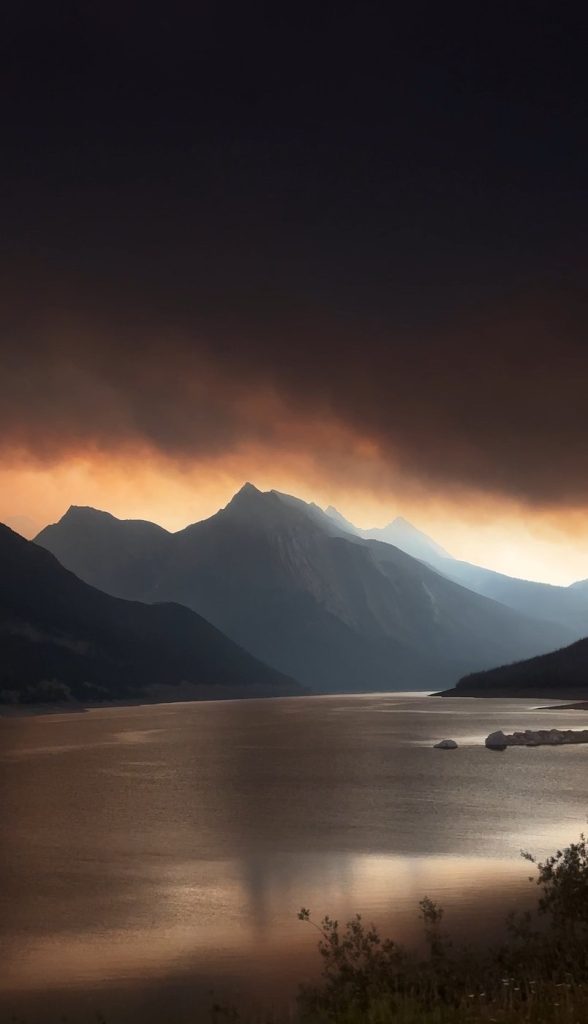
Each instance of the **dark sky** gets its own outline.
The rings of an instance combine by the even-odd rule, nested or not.
[[[460,485],[542,504],[588,503],[588,353],[586,328],[588,223],[587,21],[572,4],[318,4],[122,3],[5,4],[1,37],[2,355],[0,430],[6,450],[22,445],[40,459],[55,459],[96,445],[105,450],[134,439],[170,455],[226,454],[245,438],[310,443],[307,425],[320,419],[376,445],[384,458],[439,486]]]

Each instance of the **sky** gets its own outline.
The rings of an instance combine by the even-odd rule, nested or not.
[[[215,512],[246,479],[338,507],[361,526],[381,525],[401,513],[457,555],[516,575],[562,583],[588,576],[588,346],[587,342],[588,148],[585,12],[564,4],[468,5],[356,3],[331,4],[119,3],[12,4],[0,40],[0,102],[2,121],[0,281],[0,515],[30,534],[74,504],[92,504],[124,517],[150,518],[174,529]]]

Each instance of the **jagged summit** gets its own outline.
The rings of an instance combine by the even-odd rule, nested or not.
[[[325,514],[342,529],[346,532],[357,536],[361,535],[361,531],[348,520],[333,506],[329,505],[325,510]]]
[[[406,553],[420,560],[436,563],[439,559],[449,559],[453,557],[433,540],[400,515],[382,528],[361,529],[353,524],[342,515],[332,504],[325,511],[326,515],[343,530],[350,534],[367,539],[377,540],[394,545]]]
[[[315,503],[308,503],[301,499],[274,489],[263,492],[249,482],[241,487],[226,506],[218,513],[223,519],[261,528],[269,528],[280,531],[300,528],[319,529],[329,534],[341,532],[341,528]],[[187,528],[187,532],[199,528],[200,523]],[[217,517],[213,516],[205,522],[211,522]]]
[[[244,506],[250,504],[256,503],[262,498],[270,492],[263,492],[250,482],[245,482],[239,490],[234,494],[225,507],[225,510],[233,507]]]
[[[163,533],[169,533],[165,528],[147,520],[139,519],[121,519],[106,511],[89,506],[71,505],[57,523],[46,527],[34,538],[36,542],[45,535],[46,531],[51,530],[55,525],[82,526],[87,525],[100,526],[107,528],[113,524],[121,524],[129,528],[134,527],[143,528],[151,532],[156,531]]]
[[[260,495],[265,492],[263,492],[253,484],[248,481],[243,484],[241,488],[237,491],[232,500],[240,496],[249,496]]]
[[[224,508],[217,514],[225,518],[237,518],[243,520],[249,518],[257,518],[268,515],[276,505],[278,498],[276,491],[262,491],[250,482],[246,482],[233,496]],[[187,527],[188,531],[194,527]]]
[[[142,520],[121,520],[107,512],[86,506],[72,506],[56,524],[45,527],[35,538],[35,543],[51,551],[65,567],[75,566],[76,574],[108,593],[118,597],[134,597],[136,584],[149,573],[144,567],[146,558],[149,562],[155,561],[168,545],[172,535],[161,526]]]
[[[382,539],[394,544],[417,558],[433,561],[440,559],[452,559],[451,554],[444,549],[430,537],[402,516],[397,516],[389,524],[380,530],[376,529],[365,531],[365,535],[368,535],[374,539]]]
[[[61,522],[93,517],[95,519],[114,520],[117,518],[109,512],[97,509],[91,506],[84,506],[70,505],[59,521]]]

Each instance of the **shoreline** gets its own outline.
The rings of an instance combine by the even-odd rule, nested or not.
[[[213,695],[208,691],[199,695],[182,690],[182,692],[166,693],[149,700],[148,693],[142,697],[82,703],[69,702],[45,704],[15,705],[0,705],[0,720],[36,717],[46,717],[67,714],[84,714],[95,710],[142,707],[154,707],[185,703],[208,703],[257,700],[266,700],[293,699],[303,697],[364,697],[376,695],[394,697],[410,696],[435,697],[447,695],[426,690],[421,691],[347,691],[322,693],[274,694],[253,693],[236,695],[234,691],[228,690],[222,694],[217,691]],[[545,700],[559,700],[543,694],[539,697],[535,695],[473,694],[462,695],[452,692],[452,696],[458,696],[470,699]],[[588,699],[572,703],[541,705],[532,709],[536,711],[560,711],[573,710],[588,711]]]
[[[588,711],[588,699],[583,701],[553,706],[553,705],[537,708],[537,710],[577,710]]]

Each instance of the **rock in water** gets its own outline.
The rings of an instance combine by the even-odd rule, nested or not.
[[[487,748],[495,750],[505,750],[508,744],[508,739],[504,732],[499,730],[490,734],[486,739],[485,744]]]
[[[434,745],[434,749],[458,749],[458,744],[454,740],[448,739],[444,739]]]
[[[556,746],[583,743],[588,743],[588,730],[577,731],[552,729],[548,730],[532,730],[528,729],[523,732],[518,731],[511,734],[506,734],[500,730],[490,734],[486,739],[485,744],[488,749],[503,750],[510,746],[521,746],[534,747],[542,745]]]

